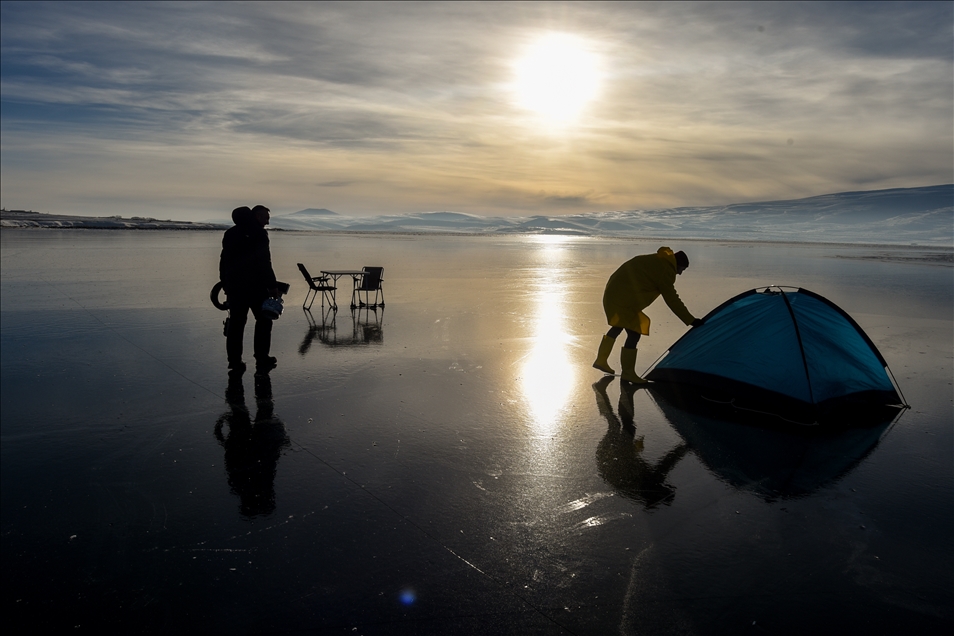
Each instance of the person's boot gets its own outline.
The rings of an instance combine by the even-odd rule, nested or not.
[[[603,335],[598,351],[598,354],[596,359],[592,366],[597,369],[602,371],[607,374],[615,375],[615,371],[609,366],[608,357],[610,354],[615,343],[615,339],[611,338],[607,335]]]
[[[267,373],[277,366],[277,358],[270,356],[264,356],[260,357],[256,356],[256,373]]]
[[[623,347],[620,353],[620,360],[622,368],[622,373],[621,377],[622,381],[629,382],[635,384],[646,384],[648,382],[635,373],[635,366],[637,354],[637,349],[630,349]]]

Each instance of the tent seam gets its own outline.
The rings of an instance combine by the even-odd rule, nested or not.
[[[783,289],[779,288],[781,294],[792,319],[795,330],[796,336],[800,351],[806,376],[806,380],[809,393],[810,402],[814,407],[816,404],[812,389],[811,380],[803,343],[801,338],[797,320],[792,307]]]

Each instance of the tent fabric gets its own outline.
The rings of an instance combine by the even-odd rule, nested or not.
[[[872,342],[851,317],[827,299],[805,289],[766,288],[746,292],[727,301],[706,316],[704,325],[692,329],[671,347],[667,355],[646,375],[647,379],[677,381],[718,388],[756,392],[766,397],[813,407],[843,401],[877,404],[900,404],[902,400],[887,374],[885,361]]]

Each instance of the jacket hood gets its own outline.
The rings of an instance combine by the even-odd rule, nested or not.
[[[247,205],[233,209],[231,217],[235,225],[241,225],[249,223],[252,221],[252,211]]]
[[[669,247],[663,246],[658,249],[656,255],[663,260],[670,264],[674,270],[677,270],[677,265],[674,253]]]

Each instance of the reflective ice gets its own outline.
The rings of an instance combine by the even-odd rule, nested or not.
[[[267,633],[288,630],[374,634],[674,633],[947,632],[952,625],[952,489],[952,281],[949,260],[915,248],[683,242],[693,265],[676,283],[681,296],[698,316],[741,291],[764,285],[802,285],[833,300],[859,322],[888,361],[912,409],[896,420],[844,431],[814,433],[729,417],[671,392],[623,387],[589,367],[605,325],[599,298],[608,275],[631,255],[654,252],[662,242],[546,237],[474,237],[271,234],[276,273],[293,288],[272,336],[278,366],[268,377],[227,377],[221,314],[209,302],[221,236],[214,232],[2,231],[2,566],[5,624],[26,629]],[[315,271],[385,265],[386,309],[300,310],[306,289],[297,262]],[[640,342],[640,372],[686,329],[660,301],[649,308],[654,332]]]

